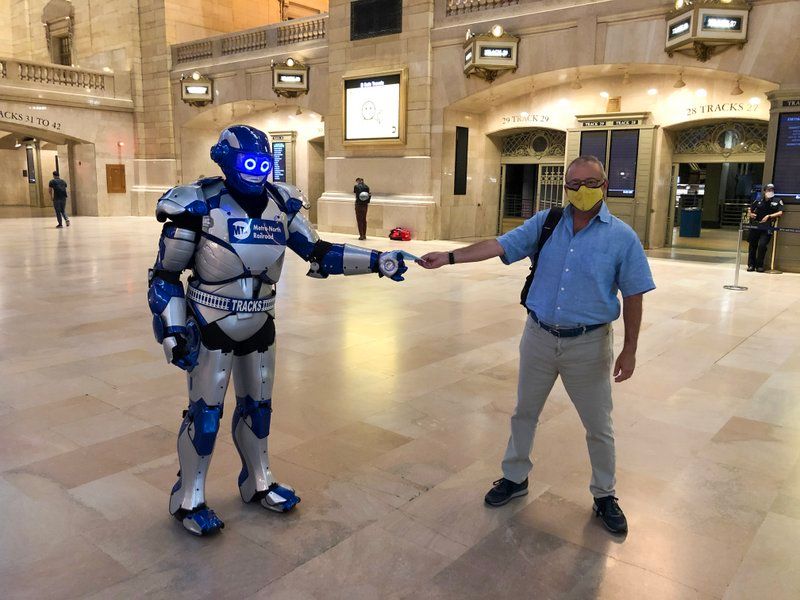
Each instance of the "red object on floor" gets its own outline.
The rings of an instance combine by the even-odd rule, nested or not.
[[[396,241],[410,241],[412,236],[411,237],[411,232],[407,229],[398,227],[391,230],[389,238]]]

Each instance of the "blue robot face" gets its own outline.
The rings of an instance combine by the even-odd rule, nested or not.
[[[218,143],[211,148],[211,158],[219,165],[225,176],[227,185],[233,192],[248,196],[262,195],[267,178],[273,167],[273,161],[269,139],[265,133],[252,127],[241,125],[235,125],[226,129],[221,133]]]

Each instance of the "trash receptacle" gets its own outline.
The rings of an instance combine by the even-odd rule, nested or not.
[[[681,211],[681,216],[679,233],[680,237],[700,237],[701,233],[702,211],[700,208],[683,208]]]

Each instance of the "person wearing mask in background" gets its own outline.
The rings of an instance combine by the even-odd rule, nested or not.
[[[355,200],[355,211],[357,224],[359,235],[359,240],[366,240],[367,220],[367,213],[369,204],[371,197],[369,186],[365,184],[364,179],[359,177],[356,181],[354,188]]]
[[[549,394],[559,374],[583,424],[592,468],[590,491],[594,498],[593,510],[611,532],[626,533],[628,524],[615,495],[615,444],[612,420],[611,374],[618,383],[633,376],[644,294],[655,288],[648,262],[637,234],[627,224],[611,215],[604,199],[609,185],[603,165],[595,156],[583,156],[574,160],[566,170],[564,188],[569,205],[560,213],[550,209],[537,213],[522,225],[496,239],[487,240],[450,252],[427,253],[417,262],[429,270],[448,264],[481,261],[499,256],[506,265],[536,254],[543,231],[553,234],[543,243],[531,287],[523,290],[524,303],[529,314],[520,346],[518,400],[511,422],[511,433],[502,465],[503,476],[485,496],[486,504],[497,507],[527,493],[529,473],[533,466],[530,457],[539,417]],[[623,296],[624,346],[614,363],[612,323],[620,316],[619,291]]]
[[[58,223],[57,228],[62,228],[62,216],[65,221],[67,226],[70,227],[70,221],[65,211],[67,199],[67,182],[60,178],[57,171],[53,171],[53,179],[48,183],[50,198],[53,203]]]
[[[747,214],[751,225],[755,225],[758,229],[750,229],[749,234],[748,271],[764,272],[764,262],[768,246],[772,238],[773,233],[770,228],[774,225],[773,221],[779,218],[783,213],[784,202],[775,196],[774,185],[770,183],[766,186],[764,195],[753,202],[748,209]]]

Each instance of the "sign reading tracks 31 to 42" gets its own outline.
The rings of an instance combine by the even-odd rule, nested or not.
[[[41,115],[16,111],[7,110],[0,106],[0,120],[2,121],[47,129],[54,131],[61,131],[62,127],[61,122],[51,120]]]

